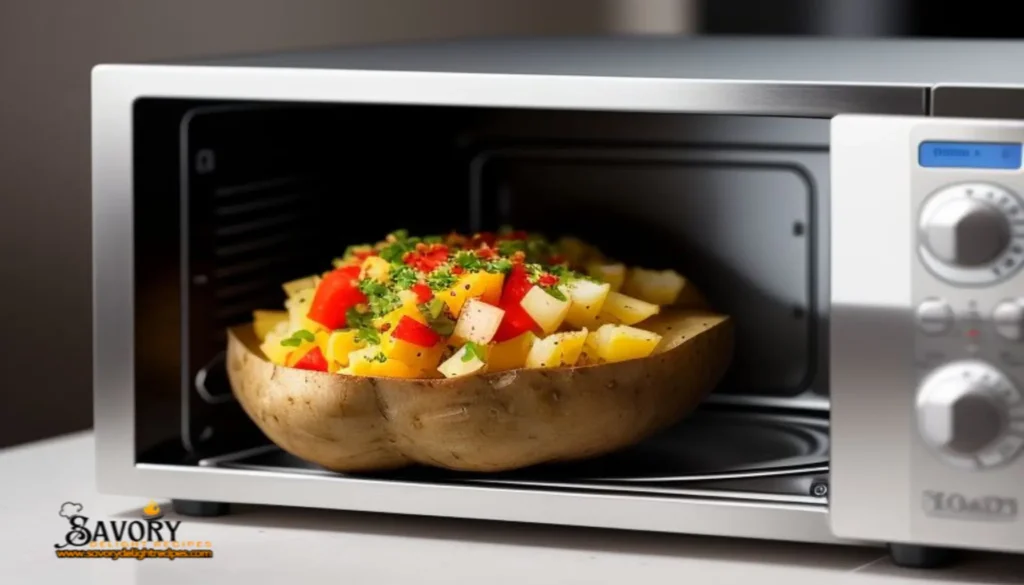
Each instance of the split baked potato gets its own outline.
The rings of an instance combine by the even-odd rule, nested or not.
[[[256,311],[253,322],[229,330],[227,364],[232,390],[246,412],[273,442],[292,454],[332,470],[349,472],[386,470],[416,464],[466,471],[502,471],[538,464],[592,457],[626,447],[676,422],[697,406],[723,376],[732,358],[733,332],[730,317],[713,312],[691,283],[673,271],[626,267],[580,241],[566,238],[554,243],[520,232],[420,239],[398,231],[375,245],[351,247],[331,271],[284,284],[286,311]]]

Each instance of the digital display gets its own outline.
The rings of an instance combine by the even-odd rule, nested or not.
[[[921,143],[919,149],[919,163],[922,167],[939,168],[1003,169],[1008,170],[1020,169],[1022,164],[1022,143],[988,143],[927,141]]]

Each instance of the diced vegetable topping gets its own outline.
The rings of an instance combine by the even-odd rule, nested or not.
[[[577,238],[564,237],[553,243],[539,234],[505,228],[492,232],[417,237],[398,229],[376,243],[349,246],[328,272],[300,277],[281,285],[287,296],[284,311],[254,311],[253,323],[265,356],[275,364],[302,369],[356,375],[402,377],[447,377],[527,367],[543,368],[615,361],[651,354],[659,338],[635,327],[678,298],[687,281],[674,271],[627,267]]]

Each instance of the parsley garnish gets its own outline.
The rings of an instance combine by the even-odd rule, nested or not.
[[[372,315],[367,312],[361,312],[355,307],[350,307],[346,313],[346,324],[348,328],[359,329],[372,326]]]
[[[475,358],[479,359],[481,361],[485,361],[485,352],[480,346],[470,340],[464,345],[465,350],[461,360],[463,362],[468,362]]]
[[[376,317],[383,316],[401,305],[401,300],[397,293],[391,290],[384,284],[372,279],[364,279],[359,282],[359,290],[368,297],[370,312]]]
[[[426,279],[426,284],[435,292],[445,290],[452,287],[457,280],[457,277],[451,273],[450,269],[446,268],[438,268],[428,275]]]
[[[370,362],[374,362],[375,361],[381,363],[386,363],[387,359],[383,352],[377,352],[374,356],[365,358]]]
[[[436,244],[443,243],[444,239],[442,236],[438,236],[428,236],[423,238],[423,242],[427,244]]]
[[[390,272],[390,277],[392,281],[399,290],[406,290],[416,283],[418,279],[416,273],[412,267],[402,264],[403,265],[393,266]]]
[[[509,273],[512,267],[512,261],[506,258],[498,258],[487,263],[485,270],[491,273]]]
[[[468,271],[479,271],[484,269],[485,265],[484,261],[471,251],[460,251],[455,256],[454,263]]]
[[[289,337],[281,341],[281,345],[287,347],[297,347],[301,345],[303,341],[311,342],[315,341],[315,335],[309,331],[304,329],[302,329],[295,332]]]
[[[364,341],[370,345],[379,345],[380,341],[379,332],[370,326],[369,328],[360,328],[355,336],[356,341]]]
[[[567,300],[567,298],[562,291],[555,286],[545,287],[540,287],[551,296],[563,302]]]
[[[357,331],[356,336],[356,341],[364,341],[372,345],[379,344],[379,335],[372,322],[373,317],[371,313],[359,311],[356,307],[351,307],[346,313],[346,326]]]
[[[390,263],[400,263],[405,255],[405,254],[414,250],[417,243],[421,240],[415,237],[409,237],[406,229],[394,231],[386,238],[387,243],[379,252],[379,256]]]

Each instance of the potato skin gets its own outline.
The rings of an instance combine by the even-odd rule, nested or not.
[[[282,449],[302,459],[338,472],[364,472],[394,469],[414,464],[471,472],[500,472],[545,463],[582,459],[605,454],[634,444],[688,415],[720,381],[733,358],[733,330],[731,318],[704,310],[669,309],[640,325],[665,337],[652,357],[618,363],[543,370],[524,369],[449,379],[417,380],[347,376],[279,367],[263,359],[251,323],[230,329],[227,353],[228,374],[235,397],[264,434]]]

